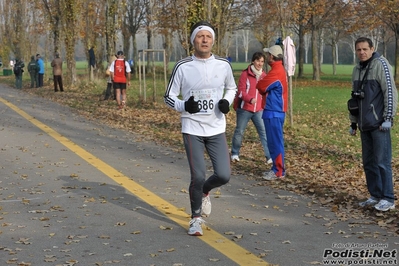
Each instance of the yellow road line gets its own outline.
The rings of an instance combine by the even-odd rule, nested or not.
[[[85,150],[70,140],[28,114],[11,103],[0,97],[0,101],[27,120],[52,137],[59,142],[110,178],[129,191],[146,203],[156,208],[171,220],[175,222],[187,230],[188,228],[189,215],[183,211],[132,180],[118,171],[114,168]],[[206,227],[204,236],[197,237],[239,265],[271,265],[247,250],[238,245],[234,242],[208,227]]]

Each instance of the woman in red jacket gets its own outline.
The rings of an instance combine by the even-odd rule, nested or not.
[[[256,88],[256,85],[259,79],[263,78],[267,74],[263,71],[263,67],[265,60],[265,55],[261,52],[255,52],[252,57],[252,62],[247,69],[243,70],[239,80],[237,94],[234,103],[234,108],[236,111],[236,126],[232,141],[231,159],[234,163],[239,161],[239,153],[241,146],[244,132],[250,119],[256,128],[264,150],[264,154],[268,163],[272,163],[267,143],[266,133],[262,117],[263,108],[262,103],[262,96]]]

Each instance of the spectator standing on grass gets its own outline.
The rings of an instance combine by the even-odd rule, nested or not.
[[[243,70],[239,79],[237,94],[234,101],[234,108],[236,111],[236,126],[232,140],[231,159],[233,162],[240,161],[239,154],[245,129],[247,127],[249,120],[252,120],[260,139],[263,148],[267,163],[271,164],[272,161],[268,147],[265,127],[262,118],[263,109],[262,102],[262,96],[256,88],[257,81],[263,78],[266,74],[263,70],[263,66],[265,62],[265,55],[261,52],[255,52],[252,57],[251,64],[244,70]]]
[[[110,68],[111,77],[116,94],[116,98],[118,105],[118,109],[123,109],[126,104],[126,93],[127,85],[130,85],[130,75],[131,69],[127,61],[125,60],[123,51],[117,51],[117,59],[112,62]],[[122,94],[122,100],[120,99]]]
[[[39,53],[38,55],[37,53],[36,58],[39,66],[38,79],[38,87],[43,87],[44,84],[43,79],[44,79],[45,67],[44,62]]]
[[[226,120],[225,116],[229,111],[230,105],[233,101],[236,91],[236,86],[231,65],[226,59],[212,54],[212,48],[215,41],[215,33],[209,22],[201,21],[194,25],[191,30],[190,41],[194,48],[194,54],[179,61],[175,65],[163,100],[168,106],[181,113],[181,119],[183,139],[190,169],[191,180],[189,187],[189,193],[191,209],[191,220],[189,224],[188,234],[195,236],[203,235],[202,225],[204,221],[201,214],[209,215],[211,211],[211,204],[209,194],[212,189],[222,186],[228,182],[231,174],[229,152],[225,133],[226,127]],[[206,179],[207,171],[204,155],[205,149],[211,160],[214,172],[210,177]],[[178,98],[180,94],[182,99]]]
[[[13,71],[16,79],[15,84],[17,89],[21,89],[22,87],[22,80],[24,69],[23,71],[24,65],[24,64],[22,60],[18,58],[17,57],[14,67]]]
[[[111,96],[113,100],[116,100],[116,94],[114,89],[113,88],[113,84],[111,76],[110,68],[112,61],[111,59],[109,64],[108,62],[106,73],[107,75],[107,87],[105,93],[104,100],[109,100],[109,99]],[[115,60],[117,58],[116,54],[115,56]]]
[[[131,68],[133,68],[134,67],[134,63],[133,59],[129,59],[128,62]]]
[[[58,52],[56,52],[55,55],[55,57],[51,63],[51,67],[53,68],[53,73],[54,87],[54,91],[57,92],[58,92],[58,88],[59,86],[59,90],[62,92],[64,91],[63,87],[62,74],[62,63],[63,63]]]
[[[96,68],[96,64],[94,48],[96,48],[93,46],[92,45],[88,51],[89,55],[89,60],[90,76],[90,80],[93,80],[94,78],[94,69]]]
[[[36,61],[34,56],[32,54],[31,59],[31,60],[28,65],[28,71],[30,75],[31,85],[30,87],[32,88],[36,87],[37,89],[38,85],[38,72],[40,67],[39,66],[37,61]]]
[[[275,45],[269,48],[264,48],[264,52],[266,52],[267,63],[270,65],[271,69],[257,84],[257,88],[263,96],[262,106],[264,110],[262,116],[266,130],[267,141],[273,163],[271,170],[264,173],[262,179],[269,180],[282,179],[285,175],[285,168],[284,157],[285,157],[283,129],[288,103],[288,84],[287,75],[283,63],[283,52],[280,45]]]
[[[362,156],[363,166],[366,178],[366,182],[370,197],[366,201],[358,203],[362,207],[371,206],[380,211],[387,211],[395,208],[394,199],[392,167],[391,166],[392,155],[391,136],[391,129],[393,125],[393,119],[396,113],[398,96],[397,91],[392,73],[392,68],[386,58],[375,52],[372,41],[368,38],[362,37],[355,41],[355,49],[359,62],[354,68],[352,75],[352,98],[357,102],[358,110],[357,112],[353,110],[349,114],[349,118],[351,123],[350,130],[350,135],[356,135],[359,128],[362,147]]]

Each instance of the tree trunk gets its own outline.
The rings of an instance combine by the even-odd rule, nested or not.
[[[163,47],[165,50],[165,58],[164,58],[166,66],[167,76],[169,76],[169,72],[168,67],[170,59],[170,56],[172,52],[173,47],[172,42],[172,34],[173,33],[169,32],[170,33],[165,36],[165,39]]]
[[[320,63],[318,53],[319,55],[318,44],[318,32],[316,29],[312,29],[312,37],[311,35],[312,41],[312,54],[313,72],[313,80],[318,81],[320,81]]]
[[[304,33],[303,27],[301,24],[299,27],[299,36],[298,55],[298,78],[303,78],[304,76],[304,62],[305,52]]]
[[[106,30],[105,34],[106,38],[106,44],[107,58],[112,59],[115,54],[115,47],[116,33],[115,35],[116,29],[116,22],[117,0],[107,0],[107,3],[106,1],[107,6],[105,10],[106,24]]]
[[[53,17],[53,23],[52,28],[53,26],[53,33],[54,41],[53,39],[54,49],[54,53],[59,52],[60,52],[61,41],[60,30],[60,26],[62,15],[60,4],[60,1],[55,1],[56,6],[55,13]]]
[[[332,62],[333,74],[335,77],[336,73],[336,64],[337,66],[336,57],[336,51],[337,53],[336,49],[337,45],[336,47],[336,41],[334,40],[332,40]]]
[[[134,66],[132,70],[136,77],[138,71],[136,71],[138,67],[138,57],[137,46],[137,42],[136,35],[132,35],[132,50],[133,56]]]
[[[77,19],[77,14],[76,10],[77,10],[76,2],[73,0],[65,0],[65,19],[63,25],[64,25],[65,39],[66,56],[67,66],[67,72],[66,79],[67,83],[72,85],[77,81],[76,74],[75,48],[76,35],[75,28],[69,25],[76,25]]]
[[[148,25],[147,30],[147,48],[149,49],[153,49],[152,38],[152,31],[150,27]],[[154,53],[146,53],[147,57],[147,74],[150,74],[152,72],[152,68],[150,68],[150,61],[153,62],[153,59]],[[148,57],[152,56],[151,57],[151,58]]]
[[[15,49],[15,56],[19,59],[23,58],[22,50],[22,46],[24,42],[25,38],[24,33],[24,28],[23,24],[24,22],[23,9],[22,11],[23,6],[21,2],[21,0],[17,0],[15,4],[16,10],[14,20],[15,18],[15,39],[13,45],[14,43]]]
[[[68,37],[65,42],[66,53],[67,71],[66,80],[66,84],[70,84],[73,85],[76,81],[76,63],[74,53],[75,44],[75,40],[73,39],[69,39]]]
[[[127,60],[131,59],[130,52],[129,54],[130,46],[130,39],[131,35],[128,29],[127,22],[122,22],[121,33],[122,31],[123,44],[123,48],[119,50],[122,50],[124,53],[126,61]]]
[[[395,82],[398,80],[399,76],[399,23],[396,24],[395,39],[395,64],[394,68],[395,68],[394,74],[394,78]]]

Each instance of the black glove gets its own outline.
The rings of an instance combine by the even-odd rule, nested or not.
[[[227,114],[230,110],[229,106],[229,102],[225,99],[221,99],[218,104],[219,109],[222,113]]]
[[[355,134],[356,136],[357,124],[355,123],[351,123],[349,131],[350,135],[354,136]]]
[[[192,96],[188,99],[189,100],[184,103],[185,111],[190,112],[188,113],[193,114],[199,112],[200,110],[198,101],[196,101],[194,100],[194,96]]]

